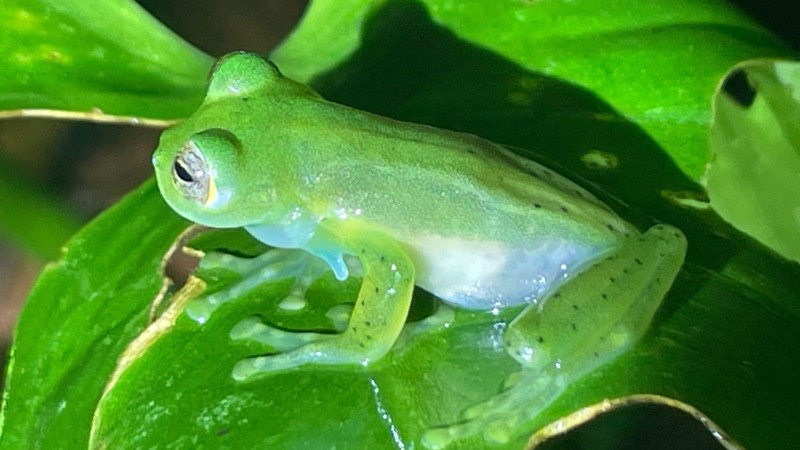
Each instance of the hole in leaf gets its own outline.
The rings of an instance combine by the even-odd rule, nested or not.
[[[741,106],[748,109],[752,104],[757,93],[753,87],[750,84],[745,71],[741,69],[736,69],[727,76],[724,81],[722,86],[722,90]]]

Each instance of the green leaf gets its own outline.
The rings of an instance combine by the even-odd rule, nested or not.
[[[800,121],[800,64],[788,61],[762,60],[742,63],[728,75],[725,83],[714,99],[714,121],[711,128],[711,147],[714,157],[708,167],[706,183],[711,204],[723,218],[787,258],[800,262],[800,184],[797,179],[800,172],[800,130],[797,125]]]
[[[163,255],[187,223],[170,212],[158,194],[154,183],[150,182],[115,206],[113,213],[103,215],[72,238],[62,259],[46,268],[34,287],[20,317],[8,370],[0,418],[0,449],[86,448],[91,421],[97,402],[121,352],[147,325],[150,304],[162,288],[161,268]]]
[[[463,409],[489,397],[516,366],[499,343],[497,323],[507,318],[458,310],[449,328],[419,334],[412,324],[384,362],[365,371],[346,367],[332,369],[308,368],[247,383],[235,383],[229,372],[238,359],[252,355],[257,347],[230,343],[229,332],[241,319],[258,313],[284,328],[331,329],[324,312],[333,305],[355,298],[359,280],[350,280],[342,287],[329,275],[308,292],[312,310],[302,314],[282,310],[276,305],[290,292],[289,280],[268,282],[253,296],[241,297],[221,309],[208,323],[200,326],[181,314],[169,328],[157,323],[150,327],[161,335],[134,346],[136,358],[115,380],[97,410],[92,448],[155,447],[167,442],[196,447],[317,448],[334,441],[346,447],[397,448],[418,441],[427,427],[455,421]],[[797,323],[772,309],[777,306],[796,319],[798,310],[788,311],[779,296],[797,287],[797,282],[758,292],[736,281],[757,275],[749,264],[733,261],[722,275],[714,275],[690,264],[683,273],[654,332],[625,356],[571,386],[563,396],[527,426],[532,431],[597,401],[644,392],[675,397],[698,406],[725,428],[729,427],[752,448],[781,448],[793,441],[780,433],[762,434],[763,427],[778,426],[788,430],[797,406],[780,400],[794,389],[792,379],[781,375],[798,367],[797,362],[784,357],[779,343],[800,344]],[[206,293],[215,292],[233,282],[232,278],[201,271],[199,275],[210,280]],[[775,264],[772,258],[759,253],[745,256],[744,260]],[[455,448],[483,448],[479,436]],[[746,402],[757,412],[739,418],[740,405]],[[507,445],[496,448],[523,448],[525,434]],[[796,267],[777,264],[783,274],[796,274]],[[743,345],[741,335],[743,323],[748,332],[748,345]],[[417,296],[417,308],[427,300]]]
[[[203,97],[207,74],[212,62],[211,58],[192,47],[150,16],[135,2],[128,0],[85,1],[77,0],[6,0],[0,12],[0,52],[5,56],[0,84],[0,116],[40,115],[98,120],[116,120],[112,116],[126,116],[126,121],[151,119],[170,120],[186,117],[198,106]]]
[[[687,41],[709,53],[689,59],[696,66],[732,57],[723,39],[717,50],[726,54],[713,59],[709,34],[691,32],[691,23],[730,23],[718,29],[774,45],[770,37],[718,4],[692,2],[670,7],[657,16],[658,2],[604,5],[599,23],[639,19],[658,22],[657,17],[697,19],[672,34],[676,47],[624,59],[625,47],[634,54],[650,28],[588,35],[571,49],[529,40],[555,26],[579,32],[575,20],[593,21],[590,10],[571,16],[584,3],[492,3],[462,2],[464,16],[448,2],[383,1],[361,12],[342,2],[326,22],[323,7],[337,4],[317,0],[295,36],[278,53],[280,67],[288,73],[299,67],[326,97],[391,116],[481,134],[548,163],[591,188],[626,218],[643,227],[660,220],[680,227],[690,240],[688,260],[649,332],[630,352],[578,381],[521,428],[505,448],[523,448],[527,436],[539,428],[603,399],[646,393],[660,394],[691,404],[749,449],[794,448],[800,434],[793,421],[800,413],[792,374],[800,371],[800,360],[785,355],[800,342],[800,269],[731,229],[709,211],[684,208],[664,198],[663,192],[703,195],[692,174],[690,159],[669,159],[677,154],[604,93],[525,65],[501,50],[512,46],[558,62],[562,51],[574,56],[572,67],[578,71],[577,54],[583,52],[587,66],[596,62],[592,44],[632,43],[613,52],[619,67],[605,63],[607,89],[639,97],[642,105],[661,94],[632,73],[675,74],[681,67],[661,67],[686,53]],[[324,313],[330,305],[352,298],[357,279],[342,287],[328,278],[314,287],[311,312],[293,317],[274,306],[286,295],[290,281],[275,279],[262,285],[258,295],[225,305],[206,324],[198,325],[183,315],[171,316],[187,297],[174,294],[162,320],[148,326],[146,317],[159,286],[160,259],[185,224],[166,209],[150,184],[107,212],[71,242],[66,257],[40,279],[20,323],[6,390],[0,448],[86,448],[91,424],[94,448],[175,446],[185,448],[310,448],[335,445],[348,448],[417,448],[426,428],[458,421],[463,410],[498,393],[506,376],[518,367],[499,346],[497,324],[509,317],[457,310],[451,326],[415,333],[412,324],[387,358],[370,368],[309,368],[248,383],[235,383],[229,375],[233,364],[256,349],[229,340],[230,326],[255,313],[293,327],[332,328]],[[710,111],[693,108],[709,99],[686,74],[669,86],[673,103],[686,82],[686,106],[661,125],[676,132],[670,139],[705,156],[706,146],[685,129],[700,127]],[[246,255],[254,248],[239,238],[222,238],[203,238],[202,248],[222,247]],[[457,27],[463,21],[463,30],[487,27],[499,33],[497,47],[472,38]],[[201,271],[210,292],[236,279],[229,273]],[[431,299],[416,295],[417,316],[424,317]],[[485,448],[479,436],[453,448]],[[549,22],[533,20],[534,11],[550,11]],[[512,27],[508,17],[529,17]],[[326,38],[335,58],[325,53]]]
[[[714,0],[669,2],[646,1],[588,2],[549,1],[545,2],[509,2],[422,0],[411,3],[427,10],[432,22],[451,32],[462,41],[487,50],[529,71],[571,83],[593,92],[622,116],[643,128],[676,162],[681,170],[694,180],[701,176],[708,158],[707,135],[710,116],[709,104],[718,82],[731,66],[740,61],[756,57],[794,55],[784,45],[726,2]],[[316,0],[311,3],[301,25],[272,56],[284,72],[302,81],[308,82],[357,56],[369,42],[370,25],[375,13],[402,2],[384,0],[341,2],[334,0]],[[415,36],[409,36],[409,41],[396,41],[392,52],[410,47],[425,51],[430,49],[414,46]],[[417,65],[415,54],[405,58],[394,55],[405,64]]]

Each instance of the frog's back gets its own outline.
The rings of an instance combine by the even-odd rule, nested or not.
[[[333,151],[343,152],[341,156],[329,158],[335,163],[317,169],[322,178],[330,180],[322,204],[340,218],[356,216],[370,226],[382,228],[406,247],[417,268],[417,284],[448,301],[467,307],[483,308],[535,301],[567,278],[617,247],[624,236],[632,231],[629,225],[581,188],[536,163],[519,158],[497,145],[474,136],[367,116],[365,120],[379,120],[373,127],[358,126],[359,133],[333,132],[332,140],[342,137]],[[351,136],[360,136],[357,141],[347,140]]]

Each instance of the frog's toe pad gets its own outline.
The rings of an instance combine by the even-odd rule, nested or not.
[[[306,299],[303,295],[298,295],[293,293],[286,296],[278,305],[279,308],[285,311],[301,311],[307,307],[308,303]]]
[[[245,381],[250,380],[260,375],[266,375],[264,368],[270,356],[260,356],[258,357],[247,358],[238,362],[234,367],[231,374],[232,378],[237,381]]]

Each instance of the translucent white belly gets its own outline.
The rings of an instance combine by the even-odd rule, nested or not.
[[[413,247],[412,257],[417,268],[416,284],[450,303],[472,309],[489,309],[525,303],[533,303],[610,250],[606,247],[591,247],[557,238],[544,238],[519,246],[496,240],[471,241],[462,238],[433,235],[423,235],[406,242]]]

